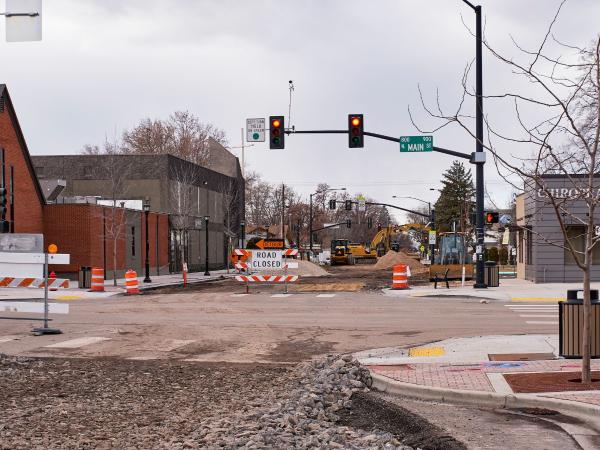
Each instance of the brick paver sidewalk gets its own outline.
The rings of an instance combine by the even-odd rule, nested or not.
[[[496,374],[526,372],[557,372],[564,371],[575,372],[580,370],[580,361],[558,360],[545,360],[543,361],[489,362],[466,364],[438,363],[415,363],[399,365],[373,365],[367,367],[374,373],[399,381],[424,386],[452,389],[491,392],[496,392],[487,374]],[[577,392],[553,393],[535,394],[538,395],[600,405],[600,391],[581,391]],[[592,360],[592,370],[600,370],[600,360]]]

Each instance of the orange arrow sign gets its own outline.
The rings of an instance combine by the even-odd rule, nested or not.
[[[260,249],[283,249],[284,247],[284,241],[279,239],[277,240],[261,239],[260,241],[256,242],[256,246]]]

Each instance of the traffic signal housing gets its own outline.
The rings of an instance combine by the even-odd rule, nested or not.
[[[335,210],[337,208],[337,204],[335,199],[330,199],[329,202],[329,209],[331,210]]]
[[[489,225],[494,224],[499,222],[499,213],[497,212],[486,212],[484,217],[485,221],[485,224]]]
[[[367,220],[367,228],[370,229],[371,229],[373,225],[373,221],[372,217],[368,217]]]
[[[352,200],[346,200],[345,203],[345,210],[348,211],[352,211]]]
[[[285,140],[284,142],[285,135],[284,116],[270,116],[269,120],[270,128],[269,126],[270,145],[270,149],[284,149],[285,145]]]
[[[363,114],[349,114],[348,119],[349,148],[364,148],[364,139]]]

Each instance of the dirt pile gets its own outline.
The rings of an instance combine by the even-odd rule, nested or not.
[[[380,257],[374,267],[376,269],[387,269],[391,268],[395,265],[400,264],[405,264],[409,266],[411,271],[417,273],[429,270],[428,268],[422,264],[416,259],[407,255],[407,254],[401,251],[397,252],[390,250],[384,256]]]

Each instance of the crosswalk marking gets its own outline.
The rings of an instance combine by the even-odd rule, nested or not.
[[[79,348],[84,346],[93,344],[108,340],[111,338],[101,337],[81,337],[83,338],[78,338],[61,342],[56,343],[45,346],[47,348]]]
[[[0,344],[8,342],[19,339],[19,336],[15,336],[9,335],[7,336],[0,336]]]
[[[231,294],[231,297],[244,297],[250,295],[246,293],[238,293],[236,294]]]
[[[556,315],[547,315],[539,314],[541,315],[535,314],[520,314],[519,317],[530,318],[556,318]]]
[[[335,297],[336,294],[319,294],[318,293],[317,298],[331,298]]]
[[[293,294],[275,294],[270,296],[273,298],[284,298],[289,297]]]
[[[526,321],[527,324],[539,324],[558,325],[559,322],[557,321]]]

